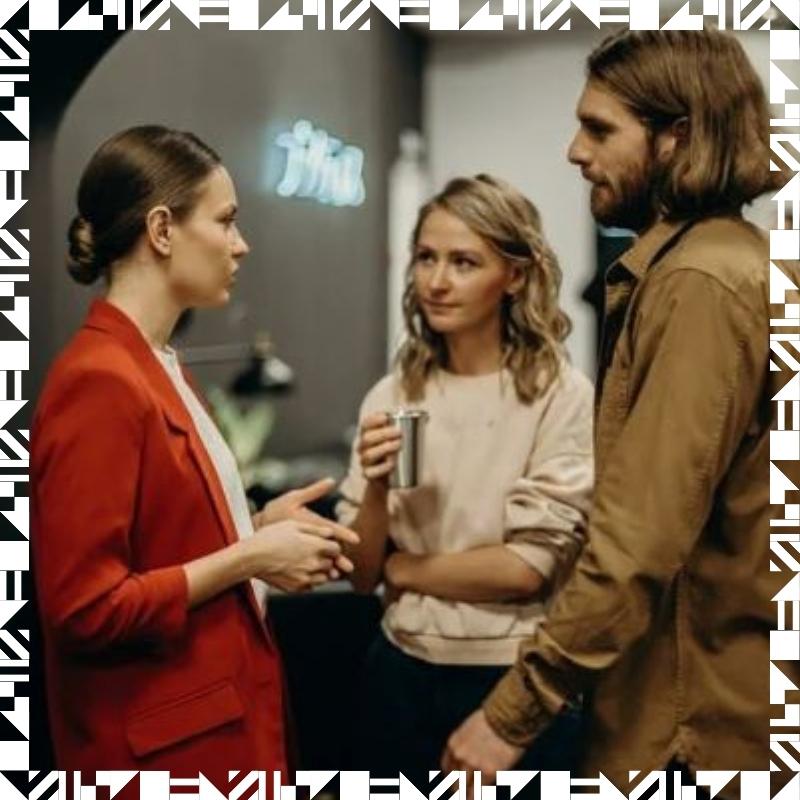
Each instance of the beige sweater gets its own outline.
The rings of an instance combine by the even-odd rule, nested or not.
[[[425,409],[430,414],[423,437],[421,483],[414,489],[392,490],[389,496],[390,535],[398,549],[417,554],[465,551],[477,547],[503,544],[557,585],[582,546],[593,481],[592,427],[593,389],[587,378],[566,363],[559,378],[542,398],[527,406],[518,400],[509,372],[462,377],[440,370],[428,383],[422,402],[404,402],[397,375],[386,376],[369,391],[361,407],[360,417],[401,406]],[[407,653],[430,662],[449,664],[513,664],[520,641],[531,634],[546,610],[542,602],[464,603],[406,591],[386,609],[382,625],[388,638]],[[366,486],[355,448],[348,473],[340,488],[343,498],[336,511],[343,524],[353,523]]]

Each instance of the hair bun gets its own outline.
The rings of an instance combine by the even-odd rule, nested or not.
[[[68,241],[69,245],[67,263],[67,268],[73,279],[82,284],[90,284],[97,280],[101,271],[97,262],[93,230],[91,223],[81,215],[77,215],[70,225],[68,232]]]

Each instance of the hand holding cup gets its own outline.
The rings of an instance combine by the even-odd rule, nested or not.
[[[400,429],[394,424],[389,414],[384,411],[367,416],[361,423],[357,448],[363,473],[368,481],[374,482],[388,487],[389,477],[394,469],[397,462],[397,457],[402,445],[402,438]]]

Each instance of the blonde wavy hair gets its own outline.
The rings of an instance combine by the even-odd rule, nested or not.
[[[571,330],[571,321],[558,304],[561,272],[556,256],[544,237],[540,215],[536,207],[509,183],[482,173],[472,178],[460,177],[452,180],[420,209],[411,242],[412,252],[403,299],[403,309],[407,338],[397,356],[403,391],[411,401],[422,397],[426,381],[436,369],[448,366],[445,338],[428,326],[414,287],[414,253],[424,221],[432,211],[439,209],[456,216],[509,264],[520,267],[524,278],[523,286],[517,293],[504,299],[502,305],[503,366],[511,372],[519,401],[529,404],[544,393],[557,378],[566,353],[562,343]]]

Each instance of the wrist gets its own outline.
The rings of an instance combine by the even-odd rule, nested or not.
[[[364,500],[369,500],[380,503],[385,503],[387,499],[389,490],[388,478],[384,478],[368,480],[365,491],[366,496]]]
[[[255,538],[259,534],[253,534],[255,535],[229,546],[229,550],[232,558],[232,569],[237,578],[237,582],[242,582],[251,578],[258,574],[259,570],[258,558],[255,545]]]
[[[397,589],[403,591],[416,591],[414,579],[415,569],[419,561],[419,557],[408,553],[394,553],[387,564],[390,564],[387,576],[391,584]]]

